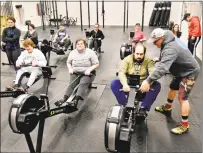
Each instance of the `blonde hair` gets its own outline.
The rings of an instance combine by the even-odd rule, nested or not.
[[[34,42],[32,40],[28,39],[29,40],[24,40],[23,43],[23,47],[25,47],[32,46],[34,49],[35,45]]]

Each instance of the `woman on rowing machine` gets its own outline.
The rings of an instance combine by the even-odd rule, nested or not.
[[[76,49],[71,52],[70,53],[67,62],[67,66],[69,71],[70,77],[69,85],[67,89],[63,99],[56,102],[55,103],[56,106],[59,106],[68,100],[68,99],[72,93],[75,87],[79,84],[78,91],[77,89],[76,97],[73,102],[73,103],[77,103],[80,100],[84,100],[85,92],[86,90],[93,81],[94,81],[96,73],[95,69],[99,66],[99,62],[98,58],[95,53],[95,52],[88,48],[86,48],[86,41],[83,39],[80,39],[76,40]],[[85,74],[79,78],[81,79],[76,79],[80,74]],[[92,74],[94,75],[89,75]]]
[[[16,62],[16,67],[20,68],[17,72],[17,73],[14,86],[11,88],[16,89],[20,89],[24,91],[26,91],[34,82],[37,77],[42,74],[42,70],[40,67],[46,66],[47,62],[43,53],[39,50],[35,48],[34,49],[35,45],[33,42],[33,41],[28,39],[23,42],[23,46],[25,49],[18,58]],[[24,87],[20,87],[23,74],[27,72],[31,74],[27,83]]]

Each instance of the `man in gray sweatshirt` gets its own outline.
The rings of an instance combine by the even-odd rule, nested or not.
[[[153,73],[145,80],[143,82],[140,89],[143,93],[149,91],[150,85],[152,82],[159,79],[166,74],[168,70],[174,76],[172,81],[170,85],[170,89],[168,95],[167,103],[155,108],[155,110],[162,113],[166,115],[171,115],[172,107],[172,103],[175,98],[177,91],[179,91],[178,95],[178,99],[181,105],[181,111],[182,121],[180,125],[170,131],[173,132],[171,133],[180,135],[189,131],[189,125],[188,118],[190,110],[190,106],[188,101],[188,97],[194,85],[200,71],[200,67],[196,60],[193,57],[189,50],[183,46],[180,42],[176,40],[172,32],[168,30],[164,30],[160,28],[157,28],[152,31],[149,42],[150,41],[159,48],[161,48],[160,61],[157,65]]]

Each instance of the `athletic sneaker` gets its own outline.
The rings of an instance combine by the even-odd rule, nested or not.
[[[157,107],[156,106],[155,111],[156,111],[161,113],[167,116],[171,116],[171,114],[172,108],[166,108],[165,105],[162,105]]]
[[[59,107],[60,106],[64,103],[64,100],[62,99],[57,101],[54,103],[54,104]]]
[[[172,134],[181,135],[188,132],[189,130],[189,124],[188,126],[184,126],[180,124],[181,125],[179,125],[175,128],[171,129],[171,132]]]
[[[63,99],[56,101],[54,104],[59,107],[60,106],[65,102],[67,101],[69,97],[66,95],[64,95]]]

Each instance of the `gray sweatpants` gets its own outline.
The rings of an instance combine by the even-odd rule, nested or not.
[[[15,83],[16,84],[22,84],[18,81],[22,78],[21,77],[25,72],[29,72],[31,74],[28,80],[27,85],[30,87],[34,82],[38,76],[42,74],[42,72],[41,68],[37,67],[24,67],[22,68],[17,71],[17,73]]]
[[[79,76],[74,74],[72,75],[70,75],[70,79],[69,84],[70,84],[67,89],[65,95],[69,97],[72,93],[75,87],[79,84],[79,87],[77,91],[76,96],[79,96],[84,99],[85,95],[85,93],[90,84],[94,81],[95,77],[95,75],[89,76],[82,76],[79,80],[78,78],[75,82],[74,80]]]

